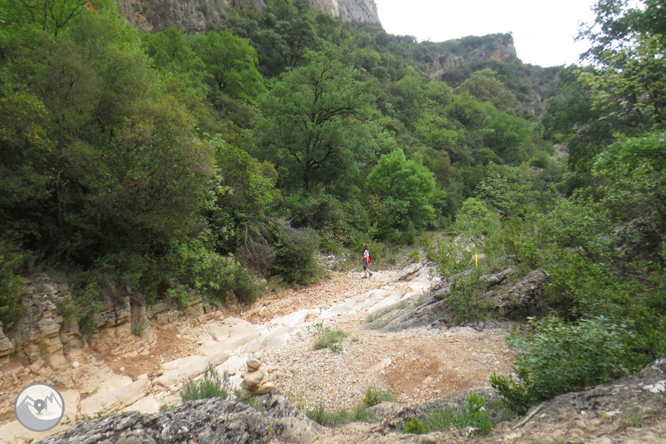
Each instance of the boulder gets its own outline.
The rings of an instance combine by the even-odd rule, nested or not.
[[[487,292],[478,299],[482,302],[487,302],[493,305],[496,313],[501,317],[513,320],[538,315],[544,312],[546,308],[543,299],[543,284],[547,281],[547,276],[543,271],[537,270],[533,270],[522,279],[511,285]]]

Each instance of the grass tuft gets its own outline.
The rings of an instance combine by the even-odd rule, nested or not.
[[[382,402],[390,402],[395,401],[396,398],[394,394],[390,392],[388,392],[373,388],[367,388],[364,395],[363,400],[363,404],[368,407],[376,405]]]
[[[227,400],[229,393],[226,375],[221,378],[211,363],[204,373],[203,378],[197,382],[190,378],[181,390],[180,395],[183,402],[191,400],[219,397]]]
[[[325,348],[329,348],[333,353],[339,353],[343,351],[343,347],[339,342],[346,338],[349,335],[345,332],[340,330],[332,330],[328,328],[324,328],[323,324],[319,323],[315,325],[315,330],[314,332],[315,338],[313,346],[313,350],[317,350]]]
[[[477,435],[486,435],[494,427],[495,423],[490,417],[484,406],[485,400],[486,399],[470,391],[467,405],[461,408],[457,409],[450,407],[432,413],[423,417],[411,417],[400,430],[404,433],[421,434],[429,433],[435,431],[448,429],[454,427],[461,429],[469,427],[473,427],[473,433]]]

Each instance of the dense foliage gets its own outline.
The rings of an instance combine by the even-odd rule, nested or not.
[[[509,50],[511,35],[494,35],[434,43],[388,34],[377,24],[345,23],[310,8],[307,1],[270,0],[264,11],[240,10],[230,13],[221,27],[200,35],[186,35],[174,27],[153,34],[127,27],[111,0],[0,0],[0,297],[0,322],[10,328],[20,311],[21,275],[42,266],[65,271],[76,298],[64,311],[78,319],[83,331],[94,331],[94,312],[123,295],[150,303],[170,297],[184,306],[194,294],[224,303],[231,290],[245,303],[257,298],[256,277],[275,275],[290,284],[309,284],[321,275],[313,254],[318,250],[335,251],[371,243],[374,255],[382,251],[376,242],[411,244],[423,230],[443,230],[447,233],[430,252],[447,276],[474,267],[479,253],[483,272],[510,265],[524,272],[539,267],[548,272],[547,303],[554,318],[531,323],[532,332],[519,342],[518,379],[496,379],[517,410],[562,392],[631,372],[650,359],[666,354],[665,137],[664,10],[659,0],[645,0],[642,8],[631,8],[622,0],[599,0],[596,21],[580,34],[594,44],[585,56],[593,65],[543,69],[521,63]],[[478,270],[469,282],[458,280],[449,300],[463,321],[488,315],[474,298],[483,288]],[[551,370],[539,365],[545,358],[558,360],[564,380],[548,386]],[[597,344],[593,355],[585,344],[564,339],[578,336]]]

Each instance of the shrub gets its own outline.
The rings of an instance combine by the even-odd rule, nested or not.
[[[308,285],[317,281],[321,273],[320,267],[316,262],[314,255],[319,245],[319,237],[315,231],[311,229],[301,229],[285,228],[276,235],[277,239],[275,243],[276,255],[270,270],[271,275],[281,274],[287,283],[303,284]]]
[[[395,396],[393,393],[380,390],[373,388],[367,388],[364,395],[363,400],[363,405],[370,407],[378,404],[382,402],[391,402],[395,400]]]
[[[257,286],[252,279],[245,268],[240,267],[235,270],[234,279],[232,285],[234,293],[239,301],[244,303],[251,304],[257,300],[259,292]]]
[[[602,316],[589,319],[580,319],[577,324],[567,322],[557,317],[540,321],[530,319],[533,333],[524,338],[513,333],[509,338],[510,344],[518,350],[519,355],[512,369],[519,379],[514,380],[512,375],[506,376],[494,374],[490,379],[492,385],[505,399],[510,408],[523,415],[531,406],[552,398],[560,394],[582,389],[588,386],[608,382],[637,370],[638,361],[631,349],[635,335],[628,324],[623,322],[614,322]]]
[[[481,273],[481,269],[475,268],[469,277],[455,278],[450,286],[450,290],[445,299],[448,306],[456,317],[458,322],[464,322],[468,320],[487,318],[490,314],[491,303],[482,303],[477,299],[485,290],[484,284],[480,281]]]
[[[201,381],[195,382],[191,377],[180,391],[180,395],[183,402],[191,400],[219,397],[226,399],[229,393],[227,386],[226,374],[224,378],[220,376],[211,364],[204,373]]]

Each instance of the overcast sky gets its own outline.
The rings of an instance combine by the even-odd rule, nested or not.
[[[588,49],[585,42],[574,43],[574,37],[578,34],[579,22],[590,22],[595,18],[590,8],[597,2],[593,0],[429,0],[375,0],[382,25],[387,32],[398,35],[413,35],[419,40],[443,41],[472,35],[479,36],[495,33],[505,33],[512,32],[518,57],[524,62],[545,67],[566,64],[577,63],[579,54]]]

